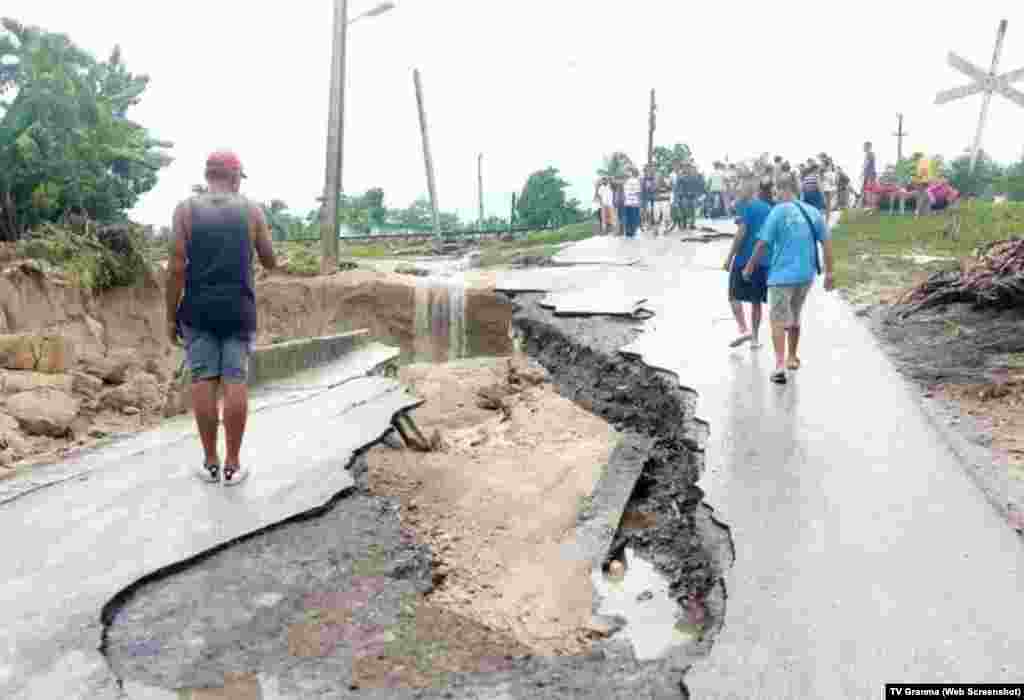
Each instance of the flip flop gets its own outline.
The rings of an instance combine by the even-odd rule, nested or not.
[[[752,340],[752,336],[748,333],[737,338],[729,344],[729,348],[736,348]]]
[[[799,358],[791,358],[787,364],[787,368],[791,370],[798,370],[801,365]]]
[[[249,471],[240,465],[225,465],[222,472],[222,482],[224,486],[235,486],[243,482],[249,475]]]
[[[782,370],[777,370],[772,374],[770,378],[773,383],[780,384],[787,384],[787,378],[785,372]]]
[[[196,468],[194,472],[197,478],[206,483],[218,483],[220,480],[220,474],[221,468],[219,464],[208,464],[204,463]]]

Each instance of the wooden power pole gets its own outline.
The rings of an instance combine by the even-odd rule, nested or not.
[[[651,164],[653,161],[653,138],[656,125],[656,112],[655,89],[652,88],[650,98],[649,132],[648,145],[648,155],[647,164]]]
[[[478,184],[479,206],[479,227],[481,231],[483,229],[484,221],[483,189],[482,168],[482,164],[483,154],[478,154]]]
[[[903,159],[903,152],[902,148],[903,144],[903,137],[909,134],[903,131],[903,113],[898,113],[898,128],[897,132],[893,134],[898,140],[897,144],[898,154],[898,158],[897,162],[901,162]]]
[[[332,274],[338,270],[338,236],[339,202],[342,184],[345,59],[347,16],[347,0],[334,0],[332,55],[330,86],[325,185],[323,207],[321,211],[321,274]]]
[[[435,244],[439,246],[441,241],[441,233],[434,172],[429,142],[428,133],[420,76],[418,69],[414,69],[413,73],[422,137],[424,157],[428,183],[428,189],[432,207],[433,229],[435,240]]]

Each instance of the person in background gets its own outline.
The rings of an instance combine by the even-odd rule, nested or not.
[[[626,221],[624,183],[626,181],[622,178],[611,178],[611,185],[613,192],[613,204],[616,211],[617,225],[617,235],[621,236],[625,236],[625,225]]]
[[[842,210],[849,207],[850,183],[850,178],[841,167],[837,167],[836,177],[838,204],[838,209]]]
[[[770,256],[767,284],[773,344],[776,358],[776,368],[771,377],[772,382],[782,384],[787,382],[786,370],[797,370],[801,364],[798,353],[801,336],[801,313],[809,291],[818,271],[818,243],[823,247],[825,262],[825,290],[830,291],[833,287],[833,260],[830,231],[820,212],[794,199],[799,188],[795,178],[782,179],[779,184],[780,199],[761,227],[754,252],[743,271],[744,278],[750,280],[765,257]]]
[[[643,191],[638,169],[631,165],[628,177],[624,183],[625,237],[631,239],[635,238],[640,225],[640,211],[642,204],[642,195]]]
[[[825,210],[825,201],[820,187],[819,168],[817,164],[812,162],[808,164],[804,172],[801,185],[802,193],[802,200],[822,212]]]
[[[681,183],[685,175],[685,166],[684,162],[680,160],[673,163],[673,173],[671,179],[672,198],[671,203],[671,225],[668,232],[672,232],[685,226],[683,219],[683,201],[681,195]]]
[[[655,231],[660,234],[664,233],[671,222],[672,213],[671,209],[673,192],[669,179],[658,177],[655,198]]]
[[[683,169],[683,175],[677,179],[674,195],[681,210],[682,230],[696,229],[696,219],[697,203],[699,199],[705,192],[705,185],[704,180],[693,163],[686,163]]]
[[[724,167],[721,162],[717,161],[713,164],[713,171],[707,182],[707,195],[705,199],[704,214],[706,218],[717,218],[725,215],[723,194],[725,187],[725,180]]]
[[[641,181],[642,191],[641,196],[642,200],[641,227],[653,227],[655,215],[655,204],[658,184],[654,164],[646,164],[644,172],[644,176]]]
[[[862,170],[862,191],[864,199],[864,204],[867,208],[872,209],[877,205],[877,196],[875,192],[877,188],[878,180],[875,155],[873,152],[871,142],[865,142],[864,147],[865,158]]]
[[[837,194],[837,178],[834,166],[831,162],[826,162],[824,170],[821,175],[820,184],[824,197],[826,220],[830,220],[831,214],[837,203],[836,192]]]
[[[760,229],[772,210],[770,205],[756,196],[757,186],[752,182],[747,182],[740,194],[738,230],[723,268],[729,273],[729,300],[739,333],[737,338],[729,344],[732,349],[750,341],[752,350],[760,348],[759,333],[762,317],[762,304],[767,303],[767,257],[754,269],[751,277],[744,277],[742,273],[753,253]],[[749,304],[751,308],[749,327],[745,315],[744,304]]]
[[[602,224],[602,232],[606,235],[611,234],[617,227],[617,220],[614,202],[614,195],[609,178],[602,178],[597,191],[598,202],[601,210]]]

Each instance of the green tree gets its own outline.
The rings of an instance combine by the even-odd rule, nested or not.
[[[944,172],[951,185],[960,192],[962,196],[986,196],[991,195],[997,183],[1004,176],[1003,169],[982,150],[979,154],[975,168],[972,173],[970,169],[970,154],[966,153],[952,161]]]
[[[565,191],[570,184],[560,176],[556,168],[550,167],[530,175],[516,204],[517,220],[523,224],[530,226],[545,226],[555,223],[563,223],[578,215],[579,205],[578,200],[568,200]]]
[[[625,152],[614,152],[604,158],[603,166],[597,170],[597,176],[602,177],[622,178],[626,176],[628,167],[633,166],[633,162]]]
[[[55,221],[69,211],[103,222],[122,221],[141,195],[155,187],[158,171],[172,161],[162,150],[172,145],[151,138],[146,129],[126,118],[127,111],[138,103],[148,84],[148,77],[130,74],[121,59],[120,50],[116,47],[107,61],[100,62],[74,45],[68,37],[3,18],[0,34],[0,96],[14,95],[8,99],[0,99],[0,240],[18,240],[27,229],[44,221]]]
[[[1007,195],[1011,201],[1024,201],[1024,156],[1020,161],[1007,167],[1002,177],[998,183],[999,192]]]
[[[692,158],[692,153],[689,145],[677,143],[672,147],[658,146],[654,148],[653,157],[655,168],[658,175],[662,177],[669,177],[673,171],[674,167],[677,162],[689,162]]]

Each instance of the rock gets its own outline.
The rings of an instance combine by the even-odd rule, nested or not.
[[[614,560],[609,564],[608,571],[609,576],[616,578],[624,576],[625,572],[625,567],[623,562],[618,560]]]
[[[75,438],[80,438],[89,434],[91,422],[88,418],[79,415],[71,424],[69,431]]]
[[[429,276],[430,274],[429,270],[408,265],[400,265],[395,268],[395,273],[423,277]]]
[[[99,378],[106,383],[116,385],[123,384],[134,371],[140,368],[141,364],[133,353],[128,350],[104,356],[92,354],[82,358],[80,363],[82,370],[86,373]]]
[[[7,317],[5,311],[2,309],[0,309],[0,335],[9,333],[9,327]]]
[[[65,374],[47,374],[30,371],[0,371],[0,394],[15,394],[47,387],[57,389],[66,393],[71,393],[73,385],[72,376]]]
[[[131,416],[139,415],[141,412],[139,408],[134,406],[127,406],[122,409],[122,412],[124,415]]]
[[[584,631],[588,636],[605,638],[611,636],[625,627],[627,623],[626,619],[617,615],[594,615],[584,626]]]
[[[31,435],[44,435],[54,437],[63,437],[67,434],[72,423],[78,414],[80,405],[77,400],[65,393],[51,388],[43,388],[14,395],[7,401],[7,411],[16,419],[23,430]]]
[[[17,420],[10,416],[4,413],[0,413],[0,454],[4,455],[8,458],[8,462],[15,459],[18,459],[26,454],[27,444],[25,439],[22,434]]]
[[[100,399],[100,407],[107,409],[124,412],[126,408],[133,407],[137,409],[154,410],[162,407],[164,403],[163,395],[158,380],[151,374],[141,372],[134,375],[131,380],[106,392]]]
[[[72,374],[72,389],[74,393],[81,394],[91,399],[97,398],[102,392],[105,384],[101,378],[81,372],[76,372]]]
[[[0,368],[4,369],[33,371],[51,374],[63,373],[75,363],[74,343],[69,339],[59,335],[33,334],[0,335]]]
[[[653,599],[653,591],[647,590],[638,595],[637,600],[639,602],[645,602]]]

